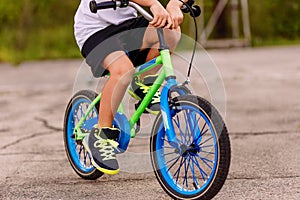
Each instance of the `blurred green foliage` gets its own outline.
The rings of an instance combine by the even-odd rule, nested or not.
[[[277,0],[248,0],[252,37],[253,35],[253,44],[256,45],[272,44],[274,40],[274,44],[278,44],[279,40],[283,42],[292,43],[288,41],[299,41],[300,37],[300,0],[291,0],[287,1]],[[229,37],[232,35],[230,26],[231,24],[230,4],[226,5],[224,13],[222,13],[221,18],[218,22],[217,26],[213,33],[212,37],[219,38]],[[219,0],[202,0],[204,5],[205,13],[205,21],[207,22],[218,1]],[[242,28],[242,25],[239,27]]]
[[[276,40],[281,40],[285,41],[290,40],[300,40],[300,0],[291,0],[287,1],[277,0],[249,0],[249,8],[253,41],[254,44],[263,44],[264,42],[269,43],[273,40],[276,45]]]
[[[6,0],[1,0],[0,9],[0,61],[16,63],[20,62],[24,60],[39,59],[67,58],[80,57],[80,53],[74,39],[73,32],[73,18],[80,0],[75,1],[73,0],[20,0],[16,1]],[[253,45],[278,44],[278,40],[289,44],[300,40],[300,0],[291,0],[287,1],[277,0],[249,0],[249,7]],[[226,37],[231,36],[229,8],[228,6],[219,23],[217,28],[213,34],[213,37]],[[205,18],[208,18],[216,3],[216,0],[202,0],[205,5]],[[189,19],[183,23],[183,32],[188,34],[193,31],[193,27],[189,27]],[[162,1],[167,2],[167,0]]]
[[[80,53],[76,45],[73,35],[73,16],[80,1],[68,0],[61,1],[59,0],[48,0],[44,1],[22,0],[17,1],[5,0],[1,0],[0,9],[0,61],[4,61],[14,63],[16,64],[24,60],[57,58],[72,57],[79,57]]]

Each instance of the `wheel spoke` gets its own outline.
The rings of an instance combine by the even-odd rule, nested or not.
[[[180,158],[180,156],[178,156],[178,157],[174,163],[169,167],[167,171],[170,171],[175,164],[177,163]]]
[[[162,148],[165,148],[174,149],[174,147],[168,146],[162,146]]]
[[[179,122],[174,121],[176,120],[174,119],[173,120],[178,129],[180,133],[179,134],[181,139],[180,140],[182,144],[185,143],[185,139],[184,135],[185,135],[182,131],[180,125],[180,123],[179,119],[178,114],[176,117],[178,118],[177,121]]]
[[[190,161],[186,162],[187,159],[185,159],[184,166],[185,172],[183,182],[183,189],[184,187],[184,182],[186,185],[187,190],[188,188],[188,179],[187,181],[188,176],[189,162]]]
[[[206,158],[202,157],[198,155],[196,155],[197,157],[201,159],[201,160],[205,165],[211,169],[213,168],[206,162],[208,162],[212,163],[214,162]]]
[[[189,127],[188,118],[186,114],[187,111],[185,111],[183,115],[184,115],[185,121],[185,134],[186,132],[185,137],[186,143],[184,144],[188,145],[190,141],[189,130],[188,132]]]
[[[74,114],[73,118],[74,122],[77,122],[77,123],[80,121],[80,119],[76,112],[76,114]],[[76,125],[74,124],[74,125]],[[76,121],[77,120],[77,121]]]
[[[178,154],[175,152],[171,152],[163,154],[165,156],[174,154]]]
[[[198,127],[199,122],[201,118],[202,117],[198,117],[197,121],[194,125],[193,132],[194,134],[196,132],[195,128],[196,130],[196,127]],[[194,143],[196,143],[201,136],[201,132],[200,130],[199,137],[198,135],[197,139],[194,139]],[[195,117],[196,119],[196,116]]]
[[[90,116],[88,117],[93,118],[95,112],[94,109],[90,112]]]
[[[85,149],[83,147],[83,152],[84,160],[84,164],[87,165],[86,162],[87,155],[85,154],[87,154]]]
[[[204,130],[206,131],[201,131],[201,136],[203,136],[207,133],[209,129]]]
[[[216,153],[214,152],[210,152],[201,150],[203,151],[200,152],[209,154],[213,155]]]
[[[207,176],[208,177],[207,173],[203,170],[198,161],[197,158],[193,157],[195,158],[195,162],[192,158],[192,162],[193,160],[195,164],[196,162],[196,165],[198,168],[200,172],[201,176],[204,182],[205,181],[206,181]]]
[[[198,145],[200,146],[204,144],[210,140],[213,139],[213,136],[212,136],[203,142]]]
[[[163,138],[162,138],[165,142],[169,143],[169,141],[167,139]]]
[[[180,173],[181,168],[186,159],[186,157],[183,162],[183,158],[185,157],[181,157],[180,165],[176,172],[174,173],[173,177],[175,177],[177,173],[176,182],[177,184],[178,182],[178,180]]]
[[[92,166],[92,162],[91,155],[90,156],[89,152],[87,152],[87,156],[90,162],[89,165]]]
[[[79,107],[80,113],[82,117],[84,113],[82,106],[83,107],[82,103]]]
[[[174,158],[173,158],[165,163],[165,165],[167,165],[179,157],[180,157],[180,155],[178,156]]]
[[[212,147],[215,145],[204,145],[206,146],[201,146],[201,149]]]
[[[197,126],[200,119],[199,117],[198,120],[196,120],[197,116],[196,118],[196,113],[192,112],[194,111],[188,110],[189,112],[188,113],[189,117],[187,119],[188,124],[187,122],[190,131],[189,138],[189,143],[190,145],[193,141],[193,139],[196,127],[199,127]]]
[[[192,161],[192,165],[191,163],[190,167],[193,178],[193,185],[195,188],[196,189],[200,188],[198,186],[199,184],[197,178],[195,174],[195,172],[194,165],[196,164]],[[192,157],[189,158],[191,161],[192,159]]]
[[[78,156],[80,156],[83,149],[82,146],[80,146],[78,154],[80,155]],[[77,144],[76,146],[78,146]]]

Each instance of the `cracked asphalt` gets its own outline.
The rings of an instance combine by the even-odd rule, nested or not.
[[[64,110],[73,92],[75,79],[82,60],[55,60],[57,61],[27,62],[16,67],[5,64],[0,64],[0,134],[1,138],[0,149],[0,199],[148,199],[170,199],[161,188],[156,180],[149,163],[148,147],[149,135],[149,123],[154,117],[145,116],[142,121],[145,126],[138,137],[132,141],[127,152],[119,157],[122,172],[115,176],[104,176],[94,181],[87,181],[80,178],[74,173],[68,162],[64,149],[62,133]],[[224,82],[225,92],[226,112],[223,113],[230,133],[232,149],[232,158],[230,172],[226,183],[215,199],[226,200],[244,200],[248,199],[275,200],[295,200],[300,199],[300,67],[300,46],[285,47],[213,50],[207,51],[216,65]],[[198,95],[208,96],[204,86],[195,86],[194,89]],[[126,99],[130,106],[133,100]]]

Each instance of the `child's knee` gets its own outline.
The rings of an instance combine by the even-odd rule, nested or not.
[[[119,74],[119,80],[120,84],[125,85],[123,86],[128,86],[132,80],[134,72],[134,69],[132,68],[127,70],[121,71],[123,72]]]
[[[134,68],[132,64],[133,63],[122,63],[124,64],[117,67],[113,70],[110,71],[111,76],[119,82],[119,84],[121,84],[125,86],[129,85],[132,79],[134,72]]]

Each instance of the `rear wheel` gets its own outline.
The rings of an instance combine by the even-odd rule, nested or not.
[[[72,167],[77,174],[84,179],[88,179],[93,180],[98,178],[104,174],[91,165],[91,155],[87,152],[82,144],[82,140],[75,140],[74,128],[79,121],[87,110],[93,100],[97,97],[97,93],[87,90],[82,90],[75,94],[70,101],[68,105],[65,113],[64,122],[64,127],[63,132],[65,148],[68,159]],[[98,119],[98,114],[99,102],[93,109],[82,126],[85,131],[90,131],[95,124],[97,123]]]
[[[179,144],[177,149],[170,145],[165,131],[161,113],[157,117],[152,132],[150,144],[152,166],[153,166],[156,177],[163,189],[174,199],[196,199],[207,200],[213,198],[219,191],[222,187],[226,179],[229,170],[231,153],[230,152],[230,143],[226,127],[221,117],[215,108],[207,101],[199,97],[189,95],[172,98],[172,108],[171,112],[174,129]]]

